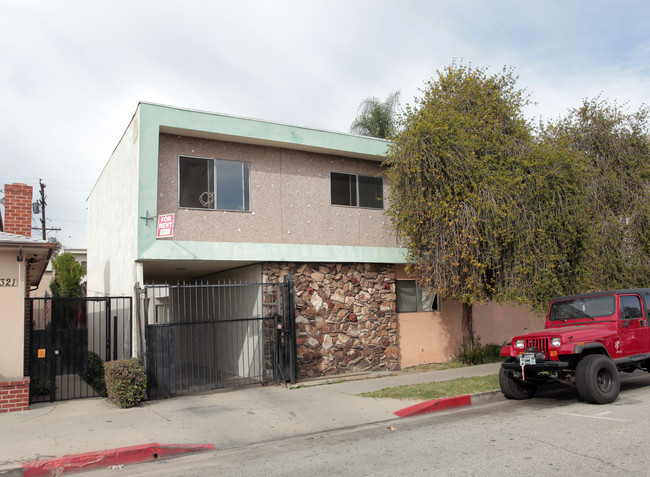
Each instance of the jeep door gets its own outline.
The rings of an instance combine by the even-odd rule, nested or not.
[[[649,330],[644,308],[641,298],[637,295],[619,295],[619,333],[623,355],[628,356],[648,352],[649,342]]]

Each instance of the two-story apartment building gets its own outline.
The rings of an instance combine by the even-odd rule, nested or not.
[[[253,282],[278,282],[290,272],[295,280],[299,376],[310,376],[366,370],[394,369],[423,362],[444,361],[458,351],[460,340],[460,305],[427,297],[404,272],[405,254],[392,234],[384,212],[391,195],[381,168],[389,143],[379,139],[145,103],[140,103],[129,125],[88,198],[88,291],[105,294],[133,296],[136,284],[223,279]],[[480,309],[474,314],[478,331],[484,321],[486,334],[500,328],[511,331],[513,319],[487,309],[484,320]],[[173,214],[172,236],[157,237],[157,217]],[[534,316],[517,312],[517,331],[534,324]]]

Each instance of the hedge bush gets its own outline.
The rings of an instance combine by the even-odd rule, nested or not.
[[[106,396],[106,388],[104,376],[104,364],[101,358],[98,354],[91,351],[88,354],[88,372],[80,376],[101,396]]]
[[[501,358],[500,353],[503,345],[500,345],[492,343],[484,345],[481,345],[479,337],[473,350],[469,349],[464,343],[462,346],[462,350],[458,357],[459,361],[465,364],[474,365],[483,364],[501,361],[504,358]]]
[[[49,396],[50,394],[51,382],[49,378],[41,377],[31,379],[30,384],[30,394],[34,396]]]
[[[146,390],[147,382],[145,369],[135,357],[128,360],[121,360],[106,362],[104,363],[105,379],[107,394],[109,399],[120,407],[127,408],[138,405],[142,400],[146,399]]]

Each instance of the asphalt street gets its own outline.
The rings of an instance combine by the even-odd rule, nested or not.
[[[528,401],[499,401],[457,410],[337,430],[258,444],[238,446],[185,457],[113,469],[108,475],[125,476],[284,475],[427,475],[445,476],[502,475],[507,476],[560,475],[589,476],[632,476],[649,475],[650,461],[647,432],[650,410],[650,374],[637,372],[631,375],[623,375],[620,398],[612,404],[599,406],[577,401],[575,393],[569,390],[552,390]],[[104,471],[89,473],[85,475],[107,475]]]
[[[35,404],[27,411],[1,414],[0,420],[0,471],[15,468],[33,460],[59,459],[80,454],[152,444],[186,445],[209,444],[219,449],[279,440],[394,419],[397,411],[416,402],[360,397],[360,393],[371,392],[387,387],[494,374],[498,372],[499,362],[484,365],[411,373],[344,376],[304,382],[291,390],[282,386],[257,386],[149,401],[131,409],[121,409],[102,398],[85,399]]]

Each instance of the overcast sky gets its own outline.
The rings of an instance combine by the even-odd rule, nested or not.
[[[421,87],[455,59],[496,71],[510,65],[537,105],[527,110],[531,118],[555,118],[580,105],[582,98],[600,96],[636,109],[650,99],[650,1],[527,1],[447,0],[425,1],[340,0],[192,1],[0,0],[0,135],[2,142],[0,185],[20,181],[34,186],[35,201],[39,178],[46,182],[48,226],[63,229],[53,233],[68,248],[86,247],[85,200],[134,113],[139,100],[343,132],[347,132],[363,99],[372,96],[384,99],[393,91],[400,90],[402,104],[411,104]],[[108,233],[120,224],[107,224]]]

